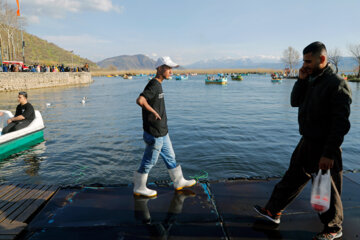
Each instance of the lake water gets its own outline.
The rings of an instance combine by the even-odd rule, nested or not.
[[[292,108],[289,102],[290,94],[295,80],[285,80],[280,84],[271,83],[269,75],[253,75],[245,76],[243,81],[229,81],[227,86],[204,84],[205,76],[198,75],[182,81],[169,80],[163,83],[168,118],[169,132],[178,161],[182,166],[185,176],[194,176],[206,171],[210,180],[223,179],[234,177],[258,177],[281,176],[287,169],[291,154],[300,138],[298,131],[297,116],[297,108]],[[143,152],[141,109],[134,102],[147,83],[147,77],[125,80],[119,77],[115,78],[97,77],[94,83],[88,86],[29,90],[29,101],[42,113],[46,127],[44,133],[46,141],[20,154],[14,155],[0,163],[0,182],[9,182],[60,184],[69,185],[76,184],[131,184],[133,172],[138,168]],[[353,93],[351,120],[352,127],[343,144],[343,161],[345,170],[359,170],[360,142],[360,84],[350,83]],[[0,93],[0,109],[14,110],[17,104],[17,92]],[[149,181],[170,179],[161,157],[150,173]],[[84,95],[89,99],[85,105],[80,102]],[[46,103],[51,103],[51,107],[46,107]]]

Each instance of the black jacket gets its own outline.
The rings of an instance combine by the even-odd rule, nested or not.
[[[304,138],[318,141],[324,144],[324,149],[323,156],[333,159],[336,152],[340,147],[343,141],[344,137],[348,132],[350,128],[350,124],[349,120],[351,99],[351,90],[347,82],[337,75],[329,65],[311,82],[309,78],[302,80],[298,79],[293,88],[291,95],[291,105],[294,107],[299,107],[298,115],[299,129],[300,133]]]

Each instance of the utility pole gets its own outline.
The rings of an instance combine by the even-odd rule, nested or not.
[[[25,57],[24,53],[25,43],[23,39],[23,32],[22,21],[20,18],[20,24],[21,36],[22,46],[22,50],[23,64],[25,64]],[[17,12],[17,16],[20,17],[20,7],[19,0],[17,0],[17,5],[18,7]]]
[[[2,65],[3,61],[2,56],[1,51],[2,53],[1,45],[0,43],[0,67],[3,67],[3,63]]]
[[[23,34],[22,25],[21,28],[21,33],[22,47],[22,51],[23,63],[25,66],[25,56],[24,52],[25,46],[25,41],[23,39]]]

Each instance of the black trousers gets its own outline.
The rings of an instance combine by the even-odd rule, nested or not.
[[[32,122],[27,120],[24,120],[20,121],[12,122],[5,127],[4,127],[2,131],[2,135],[15,131],[19,130],[28,126],[28,125]]]
[[[279,183],[275,187],[269,200],[265,208],[274,213],[282,211],[297,197],[311,178],[311,173],[317,173],[319,169],[318,166],[325,144],[302,138],[298,144],[292,155],[289,168]],[[342,166],[341,149],[339,148],[334,159],[334,166],[331,170],[331,175],[332,179],[331,186],[331,194],[330,207],[328,211],[319,215],[321,221],[324,225],[324,230],[333,231],[337,231],[342,230],[343,214],[343,208],[341,199],[342,181]]]

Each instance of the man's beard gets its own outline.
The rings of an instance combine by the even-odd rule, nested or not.
[[[318,75],[322,72],[322,68],[321,70],[320,66],[316,66],[313,70],[311,76],[314,77]]]

